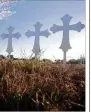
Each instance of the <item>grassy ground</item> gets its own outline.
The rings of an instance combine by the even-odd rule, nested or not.
[[[84,65],[76,64],[68,64],[65,66],[58,62],[53,62],[45,60],[43,61],[42,59],[41,61],[37,60],[8,60],[2,59],[4,60],[0,60],[0,110],[48,110],[73,111],[78,111],[80,110],[84,111],[85,109],[85,67]]]

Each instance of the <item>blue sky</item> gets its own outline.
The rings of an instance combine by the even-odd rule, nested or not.
[[[0,35],[3,33],[8,33],[7,30],[7,29],[9,26],[13,26],[15,28],[14,33],[16,32],[20,32],[21,34],[21,35],[20,39],[13,39],[13,47],[14,51],[12,54],[16,57],[21,57],[23,56],[29,57],[32,53],[31,49],[32,50],[34,43],[34,41],[35,37],[26,38],[25,33],[28,30],[34,31],[35,30],[33,24],[34,26],[36,22],[39,22],[43,24],[41,30],[49,29],[49,30],[51,34],[48,38],[40,36],[40,49],[46,52],[42,55],[42,58],[57,59],[62,59],[63,57],[63,53],[61,49],[59,49],[62,39],[62,31],[55,34],[53,34],[50,30],[50,26],[51,28],[53,24],[62,25],[64,25],[63,24],[60,18],[61,18],[66,14],[68,14],[73,17],[70,23],[71,24],[75,24],[80,21],[84,24],[85,24],[85,1],[31,1],[33,0],[29,1],[18,2],[11,5],[11,9],[12,13],[11,16],[8,17],[4,19],[0,20]],[[67,58],[78,58],[81,54],[85,54],[85,29],[83,29],[80,33],[75,31],[70,31],[70,42],[72,49],[70,49],[67,53]],[[8,55],[7,54],[7,52],[5,51],[7,47],[7,39],[4,40],[0,39],[0,54]],[[13,15],[13,12],[17,12],[15,13]],[[23,54],[24,51],[24,55]]]

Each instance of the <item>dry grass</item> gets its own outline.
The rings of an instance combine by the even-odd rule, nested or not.
[[[49,61],[29,60],[1,60],[0,63],[0,99],[7,99],[11,95],[16,96],[17,94],[20,99],[20,96],[22,101],[22,97],[27,94],[30,96],[31,94],[31,99],[33,99],[36,103],[36,93],[41,96],[37,96],[41,98],[38,100],[42,99],[41,102],[45,105],[45,110],[68,110],[84,110],[85,108],[85,66],[83,65],[68,64],[64,67],[61,63],[57,63]],[[38,92],[42,93],[40,95]]]

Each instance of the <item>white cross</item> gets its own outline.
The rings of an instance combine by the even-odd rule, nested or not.
[[[64,65],[66,62],[66,51],[67,53],[68,49],[72,49],[71,48],[69,40],[69,31],[72,30],[80,32],[85,26],[84,24],[81,24],[81,22],[75,23],[77,24],[69,25],[69,24],[72,18],[72,17],[67,14],[65,15],[61,18],[61,19],[63,23],[63,26],[59,26],[54,24],[50,29],[53,33],[55,33],[59,31],[63,31],[63,36],[62,43],[60,47],[60,49],[62,49],[64,53]]]
[[[42,26],[42,24],[38,22],[33,26],[35,27],[35,31],[32,31],[28,30],[25,34],[28,38],[32,36],[36,36],[35,37],[34,45],[32,50],[35,55],[36,58],[37,56],[40,52],[40,45],[39,40],[40,38],[38,37],[43,36],[48,37],[50,34],[48,30],[49,29],[42,31],[40,31],[40,29]]]
[[[6,50],[9,55],[10,58],[10,55],[13,51],[12,42],[12,38],[14,38],[19,39],[21,36],[19,32],[12,34],[12,33],[14,29],[11,25],[8,29],[9,34],[7,34],[3,33],[1,36],[2,39],[4,39],[8,38],[8,43],[7,50]]]

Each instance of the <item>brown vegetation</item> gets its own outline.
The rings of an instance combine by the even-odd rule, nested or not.
[[[66,111],[73,110],[71,111],[81,110],[85,110],[85,67],[84,65],[76,64],[68,64],[65,66],[64,66],[60,63],[48,61],[46,60],[47,61],[41,60],[43,61],[35,60],[6,60],[4,59],[0,61],[0,101],[9,102],[7,103],[3,103],[6,105],[10,105],[11,102],[14,102],[17,100],[17,104],[18,106],[16,110],[20,110],[24,110],[22,106],[22,109],[20,109],[20,105],[26,105],[25,106],[25,110],[33,110],[32,106],[31,101],[37,105],[40,101],[43,104],[44,108],[44,110],[57,110]],[[14,108],[15,104],[13,103],[11,104],[14,106],[8,107],[7,106],[6,110],[10,110],[11,107],[13,108],[11,110],[15,110]],[[23,102],[23,104],[21,104],[19,103]],[[3,110],[5,110],[6,109],[4,107]],[[1,110],[1,106],[0,108]]]

